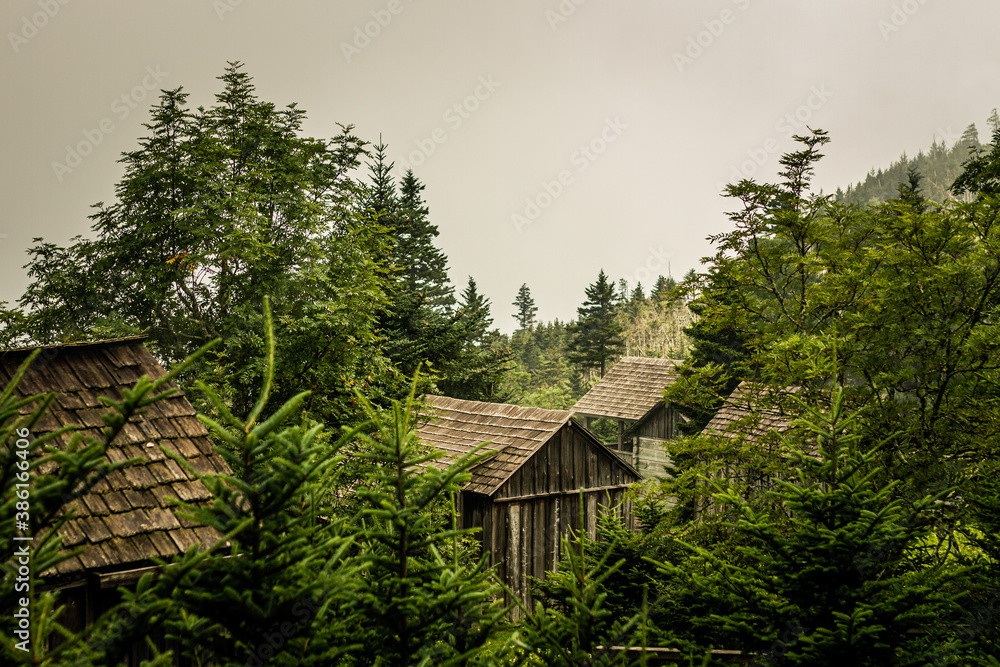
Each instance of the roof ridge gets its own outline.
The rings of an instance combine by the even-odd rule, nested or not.
[[[107,339],[93,340],[73,341],[42,345],[27,346],[0,350],[0,355],[11,353],[15,353],[30,352],[35,350],[61,348],[74,348],[81,349],[93,346],[96,347],[114,345],[147,340],[150,336],[147,334],[136,334],[122,337]]]
[[[425,395],[430,408],[426,421],[421,422],[421,439],[433,444],[435,439],[446,440],[450,451],[457,453],[484,442],[491,442],[495,447],[489,449],[496,453],[470,470],[474,477],[467,484],[475,492],[490,495],[502,485],[556,433],[572,419],[569,411],[452,398],[447,396]]]

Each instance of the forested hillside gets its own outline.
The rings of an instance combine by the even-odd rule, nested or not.
[[[303,135],[304,110],[260,100],[242,64],[225,69],[214,105],[191,109],[183,89],[164,91],[135,150],[126,154],[113,201],[95,205],[90,236],[62,246],[37,238],[28,252],[31,283],[17,304],[1,311],[3,346],[54,344],[31,354],[0,396],[0,531],[7,547],[0,590],[2,663],[95,666],[112,664],[449,665],[504,667],[650,664],[649,647],[681,665],[999,665],[996,613],[1000,575],[1000,126],[994,113],[989,143],[973,137],[896,165],[835,197],[814,191],[813,172],[832,138],[820,129],[799,137],[774,184],[744,180],[725,189],[734,211],[699,273],[633,286],[596,267],[572,322],[542,321],[527,283],[512,295],[518,329],[502,335],[473,276],[454,286],[420,178],[386,161],[387,146],[358,137],[350,124],[326,140]],[[484,416],[466,407],[470,430],[443,429],[441,450],[418,436],[418,424],[440,425],[422,395],[567,409],[624,354],[684,360],[664,398],[691,433],[665,443],[671,462],[649,480],[576,426],[580,439],[562,437],[569,420],[523,418],[518,429],[550,438],[475,444]],[[115,391],[84,363],[78,366],[79,396],[67,396],[51,363],[65,342],[140,334],[168,373],[152,380],[103,350],[134,386]],[[76,623],[64,609],[66,585],[85,589],[84,601],[124,581],[104,567],[105,518],[124,534],[131,524],[176,530],[175,558],[163,560],[150,536],[143,566],[101,607]],[[169,416],[174,381],[192,401],[172,431],[215,441],[220,464],[204,474],[147,430],[146,414]],[[560,566],[539,581],[519,579],[539,603],[533,608],[504,608],[497,577],[559,555]],[[475,503],[497,540],[515,541],[528,524],[543,538],[493,562],[480,549]],[[468,488],[473,468],[517,482],[506,496]],[[702,429],[742,384],[740,414],[718,430]],[[584,511],[583,492],[611,494],[629,494],[613,512]],[[73,408],[82,422],[36,438],[32,430]],[[537,528],[561,512],[581,528],[563,537]],[[206,489],[198,498],[175,476],[182,468]],[[516,447],[535,468],[504,468]],[[90,516],[85,530],[59,532],[77,516]],[[62,578],[71,559],[87,578]],[[139,490],[110,494],[107,479]],[[121,445],[122,432],[144,446]],[[112,508],[133,507],[123,520]]]
[[[587,288],[588,301],[580,308],[580,317],[577,321],[536,323],[526,318],[519,319],[520,327],[508,338],[515,364],[511,374],[512,393],[518,404],[555,409],[569,409],[601,376],[601,358],[605,360],[605,371],[619,356],[646,356],[679,359],[687,358],[691,345],[685,330],[695,318],[672,278],[660,276],[647,296],[641,283],[630,290],[623,280],[613,289],[602,271],[597,282]],[[524,303],[533,308],[529,287],[524,285],[514,303],[522,313]]]
[[[836,193],[837,200],[846,204],[854,203],[864,205],[886,201],[897,196],[897,189],[900,184],[907,182],[909,172],[915,172],[921,176],[922,195],[931,201],[942,202],[955,196],[951,185],[962,172],[964,163],[976,152],[983,149],[976,124],[970,124],[959,139],[950,147],[935,138],[927,152],[921,151],[915,156],[911,157],[904,154],[887,168],[872,169],[863,181],[847,186],[846,190],[838,189]],[[989,133],[995,132],[1000,123],[1000,119],[995,108],[987,122]]]

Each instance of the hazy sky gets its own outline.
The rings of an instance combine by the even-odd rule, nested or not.
[[[740,177],[774,178],[780,154],[795,147],[791,135],[807,125],[827,129],[832,137],[816,179],[827,190],[861,179],[872,166],[886,166],[904,151],[914,154],[937,137],[951,145],[971,121],[986,139],[985,119],[1000,102],[1000,4],[993,0],[617,0],[513,0],[463,3],[428,0],[301,1],[251,0],[4,0],[0,3],[3,155],[3,219],[0,223],[0,300],[16,301],[27,284],[25,251],[34,236],[65,245],[73,235],[90,235],[90,205],[110,199],[121,175],[120,152],[134,149],[159,89],[184,86],[193,106],[212,104],[226,61],[244,61],[261,98],[283,106],[294,101],[308,112],[307,133],[330,138],[344,122],[368,141],[385,140],[400,175],[406,162],[426,185],[426,198],[459,291],[471,274],[491,301],[497,326],[512,329],[512,302],[521,283],[528,283],[543,319],[571,319],[601,267],[612,277],[648,284],[661,272],[681,276],[711,250],[705,236],[725,230],[730,203],[718,195],[723,185]]]

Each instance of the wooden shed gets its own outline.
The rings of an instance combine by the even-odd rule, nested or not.
[[[798,391],[794,386],[777,390],[766,386],[744,381],[730,395],[702,431],[702,435],[729,440],[739,441],[764,450],[777,444],[781,434],[789,430],[792,418],[791,414],[781,408],[784,399]],[[734,469],[728,466],[723,474],[730,480],[744,482],[757,487],[767,487],[773,482],[760,471],[749,468]],[[707,492],[695,506],[695,516],[712,512],[713,499]]]
[[[573,414],[583,417],[588,428],[592,418],[614,419],[618,426],[618,441],[615,448],[621,457],[633,465],[644,478],[661,476],[670,460],[663,443],[678,436],[677,420],[681,417],[663,402],[663,390],[677,379],[677,362],[669,359],[638,357],[624,357],[572,407]]]
[[[532,605],[528,576],[544,579],[546,571],[556,570],[560,555],[560,538],[581,527],[593,538],[599,511],[614,507],[630,528],[633,524],[631,506],[624,495],[629,485],[641,479],[634,467],[620,459],[583,426],[571,419],[570,412],[427,396],[430,414],[417,428],[420,439],[444,453],[438,464],[447,465],[485,441],[490,457],[476,465],[457,502],[463,528],[479,528],[483,548],[497,568],[500,579],[528,606]]]
[[[172,498],[193,502],[210,500],[211,494],[201,481],[163,453],[161,447],[185,460],[199,474],[229,473],[228,467],[216,451],[203,424],[195,416],[195,410],[180,392],[143,410],[144,414],[132,418],[105,454],[110,463],[138,459],[138,463],[110,473],[88,489],[78,489],[67,497],[62,511],[73,512],[73,518],[60,529],[65,549],[83,551],[42,574],[47,589],[60,589],[65,608],[61,623],[77,632],[118,601],[117,586],[133,584],[144,573],[154,568],[153,558],[167,559],[180,554],[193,544],[211,545],[220,537],[214,530],[182,518],[171,504]],[[83,433],[98,437],[106,407],[97,398],[104,396],[120,401],[123,388],[130,387],[144,374],[154,379],[166,373],[143,345],[144,336],[44,347],[16,390],[23,397],[46,392],[56,392],[55,401],[31,433],[37,438],[67,425],[78,425]],[[0,386],[5,386],[34,347],[0,352]],[[70,435],[64,434],[50,444],[65,447]],[[146,652],[143,645],[132,658],[136,662]],[[22,411],[28,414],[34,406],[25,406]]]
[[[705,435],[712,435],[735,439],[739,438],[754,443],[765,444],[789,428],[791,416],[780,408],[780,402],[783,396],[795,393],[795,388],[787,388],[776,394],[769,388],[744,381],[730,395],[702,431]]]

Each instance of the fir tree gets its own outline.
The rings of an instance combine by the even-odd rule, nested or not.
[[[522,284],[512,305],[517,308],[517,312],[514,316],[517,321],[520,329],[529,329],[533,327],[535,323],[535,315],[537,311],[534,299],[531,297],[530,290],[526,284]]]
[[[617,298],[619,304],[623,305],[628,303],[630,294],[628,282],[625,278],[620,278],[617,284],[618,288]]]
[[[141,587],[131,603],[140,609],[168,598],[172,603],[172,613],[166,619],[171,632],[180,639],[182,655],[198,664],[228,657],[252,664],[273,656],[279,664],[328,664],[347,654],[352,643],[350,606],[344,604],[355,592],[357,566],[345,557],[352,542],[342,522],[322,520],[321,494],[316,492],[319,483],[346,460],[341,450],[355,436],[352,430],[331,446],[321,424],[288,424],[305,402],[308,392],[296,394],[268,417],[262,416],[270,398],[275,360],[275,343],[268,306],[265,300],[266,351],[265,382],[253,410],[243,419],[232,414],[213,390],[201,384],[222,420],[200,417],[223,446],[219,449],[233,473],[202,478],[213,495],[213,503],[205,506],[185,505],[186,512],[224,536],[214,548],[224,548],[231,558],[215,557],[203,561],[179,586],[172,575],[148,589]],[[334,590],[342,602],[337,606],[325,598]],[[274,636],[282,638],[275,647]]]
[[[405,402],[394,402],[386,415],[366,404],[373,429],[360,435],[365,446],[360,455],[371,464],[367,482],[356,491],[363,500],[360,567],[356,640],[361,644],[354,653],[364,664],[407,665],[471,665],[485,643],[495,635],[507,611],[493,599],[497,591],[488,566],[488,553],[469,566],[460,561],[458,539],[468,532],[455,528],[454,495],[469,477],[468,469],[478,461],[476,450],[444,468],[429,464],[439,457],[419,442],[414,431],[417,404],[412,390]]]
[[[443,368],[444,377],[438,384],[439,390],[445,395],[469,400],[496,401],[502,402],[510,398],[505,386],[506,375],[511,369],[512,356],[509,348],[501,343],[499,331],[489,329],[493,322],[489,300],[479,293],[474,279],[470,276],[454,317],[455,325],[461,332],[464,343],[457,357],[449,361]]]
[[[974,123],[970,123],[964,131],[958,143],[967,153],[972,151],[979,147],[980,143],[978,129]]]
[[[920,183],[922,178],[915,166],[911,166],[907,173],[907,182],[903,183],[898,186],[898,200],[909,207],[915,213],[922,213],[926,207],[926,201],[920,192]]]
[[[617,543],[597,545],[600,552],[589,558],[585,547],[594,543],[587,541],[583,527],[572,539],[564,536],[559,540],[562,557],[557,573],[550,574],[550,580],[536,583],[549,594],[544,597],[556,603],[545,606],[539,601],[533,611],[521,622],[519,642],[522,651],[521,660],[535,658],[527,664],[542,664],[553,667],[573,667],[579,665],[590,665],[604,667],[622,667],[646,662],[645,651],[637,657],[627,651],[632,647],[645,648],[647,626],[645,605],[639,597],[636,612],[626,616],[609,606],[605,586],[607,579],[618,576],[624,560],[610,561]],[[612,646],[626,650],[609,651],[601,650]]]
[[[364,200],[365,206],[372,218],[389,227],[395,227],[394,216],[398,207],[395,182],[391,174],[394,164],[386,162],[386,154],[387,146],[381,142],[371,147],[373,159],[368,166],[370,178],[370,183]]]
[[[895,496],[896,482],[886,485],[879,480],[878,450],[866,450],[855,430],[855,420],[844,413],[842,392],[836,391],[828,414],[806,408],[810,417],[799,422],[806,436],[802,442],[786,442],[790,455],[788,479],[778,479],[765,497],[774,514],[752,507],[740,493],[728,489],[725,482],[708,481],[720,488],[715,497],[723,512],[734,508],[736,518],[726,524],[736,535],[736,554],[713,552],[712,547],[692,547],[700,560],[682,567],[664,566],[676,592],[709,602],[711,613],[695,619],[696,625],[720,629],[727,645],[755,652],[761,662],[777,665],[874,665],[956,664],[945,658],[963,651],[966,643],[958,635],[965,571],[936,558],[922,563],[910,557],[933,537],[934,516],[947,508],[946,493],[909,502]]]
[[[362,188],[352,178],[365,144],[346,127],[333,139],[317,139],[302,134],[305,112],[293,103],[281,108],[256,96],[252,79],[239,63],[230,63],[220,78],[223,87],[212,106],[190,110],[182,89],[162,92],[137,149],[122,154],[123,174],[111,203],[98,203],[92,216],[94,240],[77,240],[66,249],[40,241],[30,252],[29,275],[34,279],[19,301],[24,315],[18,330],[3,331],[7,344],[50,343],[65,338],[105,338],[147,331],[154,356],[167,363],[177,363],[217,336],[223,340],[180,379],[190,386],[195,378],[211,382],[234,411],[248,413],[261,384],[259,306],[264,295],[273,296],[278,333],[289,344],[282,349],[274,390],[278,398],[290,398],[289,387],[301,383],[323,389],[309,396],[307,407],[315,415],[341,424],[354,419],[352,385],[385,387],[393,381],[388,361],[378,347],[377,320],[386,303],[382,258],[385,254],[385,235],[355,215]]]
[[[473,277],[469,275],[467,287],[463,292],[459,304],[458,312],[467,332],[468,339],[475,344],[484,344],[486,335],[493,321],[490,311],[490,303],[488,298],[478,292],[477,285]]]
[[[397,215],[393,232],[395,243],[394,259],[398,269],[396,279],[400,289],[416,297],[423,303],[440,312],[449,311],[454,304],[453,290],[449,282],[447,271],[447,257],[433,242],[439,234],[438,227],[428,221],[429,211],[421,195],[425,187],[415,176],[412,170],[407,170],[400,182]]]
[[[710,420],[724,400],[742,380],[750,376],[750,352],[747,346],[749,336],[737,325],[727,320],[711,317],[714,313],[730,307],[732,299],[724,279],[716,272],[711,272],[703,282],[700,276],[686,277],[682,285],[688,294],[698,294],[687,306],[699,319],[683,330],[693,347],[678,381],[666,389],[666,400],[687,419],[679,425],[681,432],[689,434],[698,433]],[[699,291],[698,286],[703,284],[704,288]]]
[[[622,328],[616,317],[617,311],[617,299],[613,284],[609,282],[602,269],[596,281],[585,289],[587,299],[578,310],[578,320],[572,327],[572,341],[569,346],[569,360],[585,369],[590,368],[599,369],[602,378],[605,374],[609,360],[621,354],[624,347],[624,341]]]
[[[321,425],[296,420],[306,394],[297,395],[266,417],[270,382],[266,382],[252,413],[245,418],[234,417],[209,389],[223,420],[201,419],[226,446],[222,451],[233,473],[201,477],[214,496],[210,505],[181,504],[188,514],[214,528],[221,538],[206,551],[192,549],[161,570],[158,579],[146,574],[133,592],[124,592],[123,603],[91,630],[88,653],[66,664],[119,664],[132,644],[165,625],[184,664],[368,665],[470,665],[491,641],[506,611],[496,601],[486,557],[470,562],[458,540],[467,532],[455,528],[454,494],[476,460],[475,452],[448,466],[426,465],[438,457],[417,442],[413,427],[417,411],[413,393],[384,413],[356,394],[370,422],[345,430],[334,443]],[[354,483],[347,494],[358,499],[346,513],[331,502],[346,463],[364,468],[364,484]],[[266,378],[273,377],[274,339],[269,334]]]
[[[428,219],[428,209],[422,198],[424,187],[410,169],[404,175],[397,194],[390,173],[392,165],[385,162],[385,145],[375,146],[369,169],[368,211],[370,216],[389,229],[390,303],[380,317],[380,327],[385,337],[384,348],[388,357],[405,376],[412,376],[421,364],[429,364],[432,378],[454,381],[449,386],[470,382],[470,375],[484,373],[491,376],[491,387],[497,372],[502,378],[504,365],[496,360],[470,359],[478,354],[475,341],[467,338],[481,336],[482,321],[473,326],[468,312],[456,312],[453,307],[455,302],[447,275],[447,257],[433,242],[440,232]],[[455,393],[469,393],[456,387]]]
[[[952,189],[956,194],[965,194],[982,196],[987,195],[997,196],[1000,192],[1000,123],[993,131],[990,144],[981,149],[971,153],[964,165],[964,172],[953,182]]]
[[[659,301],[665,298],[669,298],[677,284],[676,280],[671,277],[667,277],[659,275],[650,296],[654,300]]]
[[[640,281],[632,291],[624,309],[621,310],[628,322],[637,317],[640,312],[646,304],[646,298]]]

